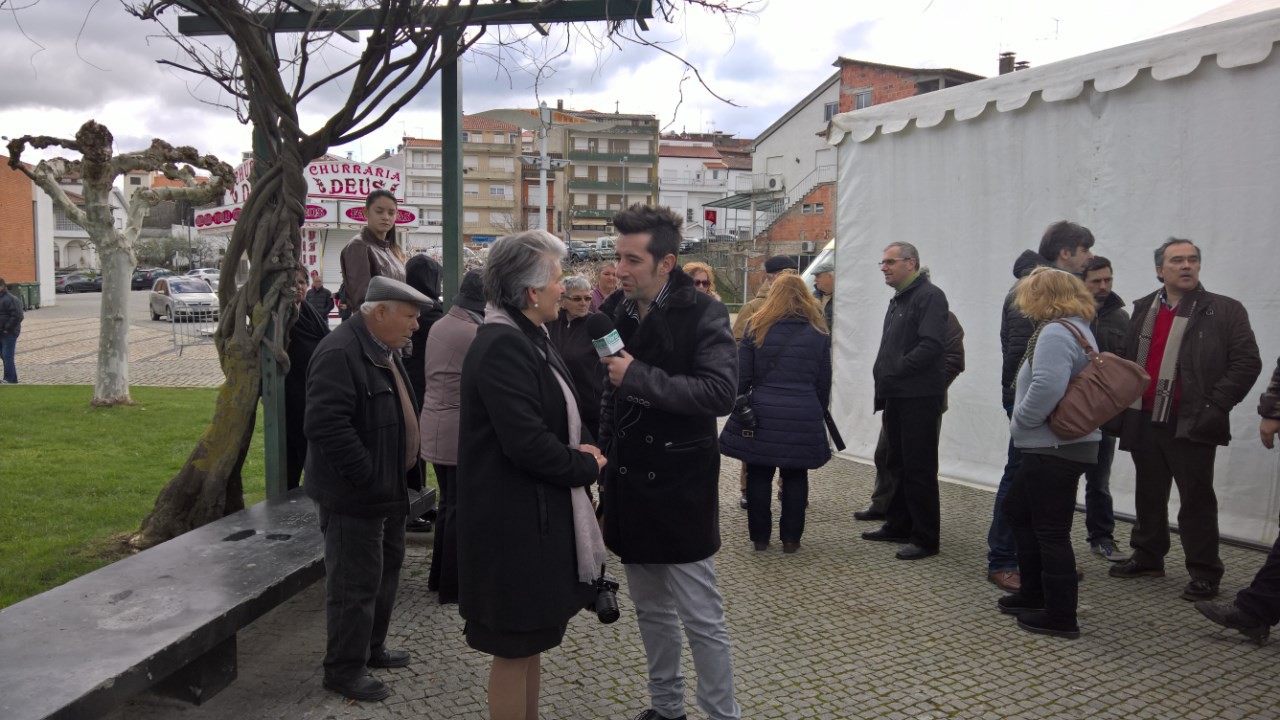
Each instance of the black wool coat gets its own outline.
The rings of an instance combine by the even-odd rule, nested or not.
[[[597,463],[591,455],[569,448],[568,412],[562,389],[538,347],[546,348],[545,334],[516,310],[509,311],[522,329],[490,323],[480,327],[462,365],[456,515],[460,612],[463,618],[500,632],[528,632],[562,625],[589,602],[594,593],[589,585],[579,583],[570,489],[588,486],[598,477]],[[590,433],[583,433],[582,442],[591,443]]]
[[[285,378],[286,436],[286,486],[291,489],[298,486],[305,461],[307,450],[307,441],[304,429],[307,375],[310,361],[321,340],[329,334],[328,319],[305,302],[298,305],[300,315],[289,333],[287,352],[290,359],[290,368]]]
[[[671,287],[663,307],[651,309],[642,322],[629,316],[617,293],[601,310],[613,312],[615,326],[634,360],[617,388],[606,381],[601,410],[600,435],[609,459],[604,476],[602,495],[605,543],[625,563],[690,563],[712,556],[720,547],[718,490],[720,457],[715,418],[730,413],[736,396],[737,352],[725,305],[695,290],[692,280],[677,267],[668,279]]]
[[[946,344],[949,309],[945,293],[922,275],[891,299],[885,317],[880,347],[873,368],[876,409],[882,409],[885,398],[943,396],[947,387],[944,352]]]
[[[590,315],[570,320],[565,311],[561,310],[559,317],[547,326],[551,342],[560,354],[570,372],[578,398],[578,405],[583,422],[593,435],[598,435],[601,397],[606,374],[586,328],[586,320]]]

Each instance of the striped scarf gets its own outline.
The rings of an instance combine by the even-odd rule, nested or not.
[[[1169,422],[1178,370],[1178,361],[1181,345],[1190,320],[1198,304],[1198,293],[1189,293],[1179,304],[1165,346],[1157,376],[1152,413],[1152,424],[1163,424]],[[1162,288],[1147,309],[1143,319],[1135,362],[1145,368],[1150,354],[1156,319],[1167,298]],[[1130,408],[1141,410],[1142,398],[1139,397]]]

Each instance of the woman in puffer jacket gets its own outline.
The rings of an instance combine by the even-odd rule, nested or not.
[[[784,553],[797,552],[803,532],[808,494],[808,470],[822,467],[831,456],[824,419],[829,400],[831,383],[830,337],[820,307],[801,278],[792,274],[775,278],[764,305],[751,319],[739,348],[739,395],[751,390],[751,406],[758,420],[755,430],[745,429],[731,416],[720,438],[722,453],[747,463],[748,534],[757,552],[768,549],[772,526],[770,488],[776,468],[782,474],[780,533]]]

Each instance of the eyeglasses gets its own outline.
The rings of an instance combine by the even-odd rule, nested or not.
[[[707,288],[711,287],[711,281],[707,280],[694,280],[694,285],[698,287],[707,287]]]
[[[882,268],[889,268],[894,266],[899,262],[905,262],[911,259],[908,258],[898,258],[894,259],[888,259],[882,260],[878,262],[878,266]]]
[[[588,302],[592,299],[590,295],[582,296],[576,296],[578,295],[570,296],[567,295],[563,297],[567,300],[575,302]]]

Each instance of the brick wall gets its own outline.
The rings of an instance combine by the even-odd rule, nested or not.
[[[36,282],[36,266],[33,217],[34,184],[24,175],[8,167],[8,158],[0,155],[0,276],[8,283]]]
[[[748,274],[751,297],[753,297],[764,277],[763,262],[768,257],[778,255],[798,255],[802,253],[802,243],[808,241],[815,242],[814,254],[820,252],[822,248],[834,235],[834,218],[835,182],[818,184],[799,201],[786,210],[758,239],[757,246],[764,255],[750,261]],[[821,214],[815,211],[818,204],[823,205]],[[810,206],[810,213],[804,213],[804,205]]]
[[[878,105],[916,95],[916,76],[915,72],[897,71],[879,67],[845,63],[841,68],[839,107],[839,113],[854,111],[854,94],[869,87],[872,91],[872,105]]]

